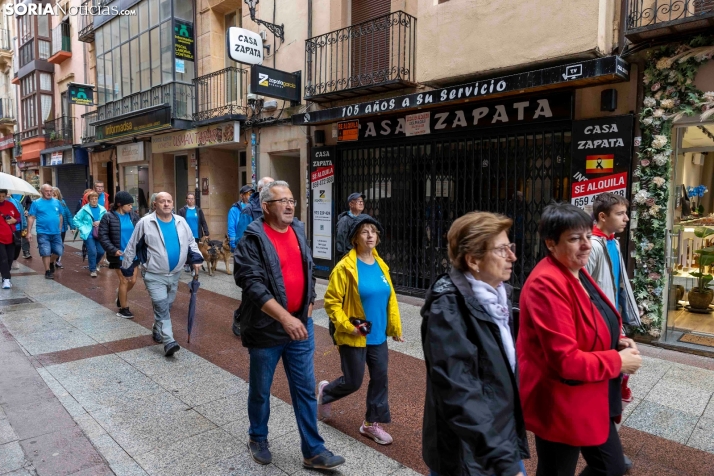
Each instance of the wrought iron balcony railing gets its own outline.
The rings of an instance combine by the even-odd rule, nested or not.
[[[44,126],[44,134],[48,143],[47,148],[57,147],[65,145],[69,145],[73,144],[73,138],[75,118],[68,116],[62,116],[49,121],[45,121]]]
[[[687,33],[714,27],[714,0],[627,0],[626,6],[627,12],[625,33],[626,37],[632,41],[640,41],[652,38],[681,33]]]
[[[11,98],[0,98],[0,122],[15,122],[15,115],[14,104]]]
[[[10,39],[10,33],[8,29],[6,29],[0,28],[0,50],[8,51],[12,51],[12,47]]]
[[[397,11],[390,14],[315,37],[306,40],[306,69],[305,98],[315,101],[322,101],[349,97],[411,86],[416,82],[415,68],[416,64],[416,18],[402,11]]]
[[[220,122],[230,120],[243,119],[247,113],[247,89],[248,81],[247,70],[235,67],[230,67],[193,79],[196,95],[196,108],[192,119],[201,125],[214,122]]]
[[[168,104],[172,107],[171,117],[177,119],[192,120],[195,106],[194,97],[194,85],[174,82],[154,87],[148,90],[133,94],[116,101],[111,102],[98,106],[96,121],[102,121],[113,118],[117,118],[129,113],[137,111],[153,106]]]
[[[97,119],[97,111],[92,111],[82,115],[82,133],[81,140],[82,144],[92,143],[95,142],[95,127],[93,124]]]
[[[53,57],[61,52],[71,53],[71,44],[70,27],[69,23],[63,22],[52,30],[52,39],[51,56]]]
[[[89,43],[94,42],[95,34],[93,24],[93,15],[90,7],[96,6],[97,2],[94,0],[85,0],[81,6],[81,11],[82,13],[79,17],[79,25],[78,40]]]

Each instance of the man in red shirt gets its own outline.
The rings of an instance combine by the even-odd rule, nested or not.
[[[270,412],[270,389],[278,362],[282,359],[287,377],[300,436],[304,467],[311,469],[332,469],[344,463],[345,459],[328,451],[318,431],[313,355],[315,350],[312,315],[315,296],[312,258],[305,237],[304,225],[294,217],[295,201],[287,183],[283,181],[277,181],[265,186],[259,194],[264,216],[250,223],[237,245],[234,257],[234,276],[236,283],[242,290],[242,300],[239,308],[242,344],[249,349],[250,361],[248,412],[250,426],[248,447],[254,460],[263,465],[273,461],[268,442],[268,420]]]
[[[14,235],[15,225],[21,218],[20,213],[13,203],[6,199],[8,191],[4,189],[0,191],[0,273],[2,276],[2,289],[8,289],[12,287],[10,273],[12,262],[15,256],[14,253],[15,248]]]

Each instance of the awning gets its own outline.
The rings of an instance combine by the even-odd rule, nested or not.
[[[513,95],[566,87],[582,87],[595,84],[629,81],[629,64],[617,56],[609,56],[601,58],[484,80],[461,85],[405,95],[392,98],[386,98],[293,115],[292,125],[315,125],[399,111],[424,109],[461,103],[473,100],[490,99]]]

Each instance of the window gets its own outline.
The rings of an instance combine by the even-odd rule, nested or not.
[[[139,58],[139,40],[140,39],[136,38],[130,41],[130,50],[131,72],[131,94],[136,93],[140,91],[140,81]]]
[[[21,96],[27,96],[35,92],[35,77],[34,73],[32,73],[22,78],[21,83]]]
[[[28,98],[22,100],[23,126],[23,130],[30,129],[37,126],[36,108],[36,104],[35,99],[36,96],[33,95]]]
[[[113,56],[111,50],[104,54],[104,74],[105,82],[104,80],[105,97],[106,97],[105,101],[108,102],[115,100],[113,92],[114,92],[113,83]]]
[[[48,73],[42,72],[39,73],[40,79],[40,89],[43,90],[48,91],[52,91],[52,75]]]
[[[118,18],[110,22],[111,28],[112,48],[116,48],[120,45],[120,41],[119,24],[120,22]],[[108,45],[107,48],[108,50]]]
[[[160,2],[160,20],[162,21],[167,19],[170,18],[171,12],[171,0],[159,0]]]
[[[150,88],[151,84],[151,63],[150,58],[151,46],[149,40],[149,32],[144,32],[140,38],[140,47],[141,56],[140,60],[141,82],[141,89],[146,90]]]
[[[109,23],[103,28],[104,44],[104,50],[105,52],[110,51],[113,46],[112,43],[111,27]]]
[[[51,55],[51,42],[46,40],[38,40],[39,58],[42,59],[48,59]]]
[[[29,40],[33,38],[34,34],[33,21],[34,17],[29,15],[19,17],[19,24],[20,44],[23,44]]]
[[[38,22],[38,35],[44,37],[50,37],[49,22],[49,16],[45,15],[37,16]]]
[[[161,24],[161,53],[162,75],[162,83],[164,84],[173,81],[173,61],[174,63],[172,36],[171,21],[168,21]]]
[[[193,3],[185,0],[173,0],[174,8],[174,16],[177,18],[188,21],[193,21]]]
[[[61,109],[61,116],[63,117],[70,116],[70,114],[67,109],[67,91],[65,91],[61,93],[60,105]]]
[[[150,31],[151,54],[151,86],[157,86],[161,84],[161,60],[160,47],[159,28],[157,27]]]
[[[129,40],[129,16],[122,16],[119,18],[120,38],[120,42],[123,43]]]
[[[121,69],[120,48],[118,47],[113,50],[113,72],[112,76],[113,80],[113,92],[114,100],[118,100],[122,98],[121,87]]]
[[[130,34],[130,38],[132,38],[139,34],[139,19],[137,14],[133,15],[129,16]],[[138,12],[136,8],[133,9],[138,13]]]
[[[103,31],[107,28],[106,24],[105,26],[99,29],[95,32],[95,41],[96,55],[100,55],[104,53],[104,40]]]
[[[98,102],[100,105],[105,103],[105,97],[104,84],[105,80],[104,69],[104,55],[102,55],[97,57],[97,88]]]
[[[147,30],[149,25],[148,6],[148,0],[143,0],[139,5],[138,11],[139,21],[139,32],[143,32]]]
[[[159,0],[149,0],[149,23],[150,27],[156,26],[159,22]]]
[[[52,120],[52,111],[53,95],[41,94],[41,106],[42,122]]]
[[[126,43],[121,46],[121,65],[123,72],[121,76],[122,80],[122,91],[120,97],[129,96],[131,93],[130,61],[129,47],[129,43]]]

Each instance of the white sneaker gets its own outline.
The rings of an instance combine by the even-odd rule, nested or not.
[[[12,265],[11,269],[15,270],[19,270],[20,269],[19,267],[19,263],[15,261],[14,261]]]
[[[2,289],[8,289],[12,288],[12,284],[10,280],[11,279],[5,279],[3,280]]]

